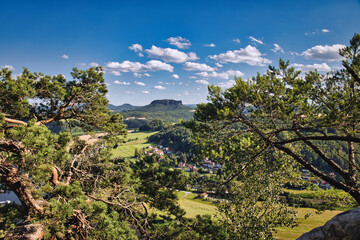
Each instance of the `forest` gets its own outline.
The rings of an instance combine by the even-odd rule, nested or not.
[[[360,116],[360,34],[354,34],[348,46],[340,50],[343,68],[324,75],[316,71],[306,72],[304,76],[286,61],[280,59],[278,67],[270,66],[267,72],[246,80],[235,77],[235,85],[225,90],[211,84],[208,88],[208,102],[199,104],[194,113],[184,106],[177,106],[173,114],[162,113],[157,107],[147,107],[146,119],[153,120],[141,125],[143,131],[160,131],[150,137],[151,141],[170,146],[175,150],[196,156],[191,158],[195,165],[206,157],[222,165],[222,170],[216,175],[209,177],[197,177],[176,168],[175,164],[156,154],[146,154],[145,150],[134,159],[122,158],[113,154],[114,149],[127,141],[127,130],[123,120],[129,112],[122,114],[110,111],[103,69],[99,66],[83,70],[74,68],[71,74],[72,80],[65,79],[63,75],[47,75],[32,72],[25,68],[21,75],[13,76],[12,71],[7,68],[0,70],[0,178],[2,191],[13,191],[22,202],[0,205],[1,237],[5,239],[20,239],[24,236],[35,239],[274,239],[275,228],[296,225],[296,209],[291,208],[297,200],[283,192],[284,184],[296,185],[300,169],[306,169],[312,174],[344,193],[344,199],[336,199],[338,203],[348,199],[352,208],[360,204],[359,170]],[[217,216],[199,215],[194,218],[187,217],[178,202],[178,191],[187,191],[190,185],[197,185],[222,197],[216,202]],[[71,129],[77,128],[87,134],[95,141],[82,140]],[[50,131],[49,124],[67,125],[62,132]],[[182,118],[181,124],[167,123]],[[131,114],[145,115],[136,109]]]

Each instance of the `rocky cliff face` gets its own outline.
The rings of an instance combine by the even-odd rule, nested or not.
[[[159,105],[174,106],[183,106],[182,101],[173,100],[169,99],[165,99],[161,100],[155,100],[150,103],[150,105]]]

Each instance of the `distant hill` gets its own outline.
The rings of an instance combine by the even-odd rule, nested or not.
[[[181,101],[170,99],[163,99],[161,100],[154,100],[148,105],[140,107],[136,107],[129,104],[125,104],[120,106],[109,105],[109,109],[115,112],[121,112],[125,119],[124,123],[128,125],[129,128],[136,128],[144,124],[149,121],[153,120],[158,119],[162,120],[166,122],[178,122],[179,119],[190,120],[193,116],[193,108],[183,105]],[[131,107],[135,107],[134,109],[128,109]]]
[[[194,109],[197,107],[197,104],[185,104],[183,105],[191,108]]]
[[[127,103],[119,106],[117,106],[110,104],[109,103],[108,107],[111,111],[118,112],[122,112],[136,109],[140,107],[141,106],[134,106],[130,104]]]

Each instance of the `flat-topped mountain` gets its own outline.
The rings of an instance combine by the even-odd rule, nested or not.
[[[183,105],[181,100],[167,99],[161,99],[159,100],[154,100],[149,104],[145,106],[139,107],[128,104],[124,104],[120,106],[109,105],[109,109],[115,112],[120,112],[124,116],[125,122],[128,126],[136,121],[135,125],[139,125],[141,121],[143,125],[147,121],[156,119],[160,119],[166,122],[178,122],[179,119],[190,120],[193,116],[193,108]]]
[[[183,106],[182,101],[179,101],[171,99],[165,99],[161,100],[155,100],[150,103],[150,105],[158,105],[175,106]]]

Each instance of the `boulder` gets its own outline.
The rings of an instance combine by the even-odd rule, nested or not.
[[[346,211],[337,215],[330,220],[323,226],[314,229],[304,234],[297,239],[300,240],[360,240],[360,207],[352,210]]]

